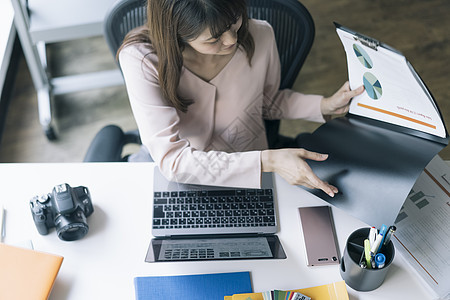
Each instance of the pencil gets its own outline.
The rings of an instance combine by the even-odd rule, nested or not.
[[[4,242],[3,241],[4,229],[4,210],[3,205],[0,205],[0,243]]]

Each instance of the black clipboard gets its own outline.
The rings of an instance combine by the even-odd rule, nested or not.
[[[444,129],[440,131],[440,136],[405,126],[355,114],[350,111],[346,116],[334,119],[324,124],[302,141],[305,149],[312,151],[329,154],[329,158],[323,162],[307,161],[315,173],[320,178],[334,185],[339,189],[339,193],[333,198],[318,190],[309,190],[314,194],[331,204],[346,211],[355,217],[378,229],[383,224],[393,224],[397,215],[415,182],[426,166],[448,143],[449,137],[438,107],[431,94],[409,62],[405,59],[411,74],[415,79],[409,82],[416,85],[415,90],[421,89],[426,96],[423,100],[429,110],[435,109],[435,115],[439,116]],[[337,31],[341,30],[353,38],[355,45],[369,53],[373,47],[386,52],[390,51],[396,55],[401,55],[399,51],[378,41],[336,24]],[[350,51],[346,51],[348,62],[352,57],[356,53]],[[385,90],[382,97],[389,97],[389,90]],[[349,69],[349,77],[353,71]]]

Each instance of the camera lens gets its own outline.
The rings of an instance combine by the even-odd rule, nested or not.
[[[78,211],[78,212],[68,215],[58,215],[55,220],[55,226],[57,233],[58,237],[62,240],[67,241],[74,241],[83,238],[88,232],[89,228],[86,222],[86,217],[85,219],[84,214]]]
[[[67,225],[63,227],[57,232],[58,236],[61,240],[70,241],[72,241],[80,239],[86,235],[88,231],[88,227],[86,224],[80,223],[73,223]]]

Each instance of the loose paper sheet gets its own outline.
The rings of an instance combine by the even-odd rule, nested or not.
[[[400,212],[395,223],[397,230],[393,239],[397,251],[401,253],[419,275],[440,298],[447,299],[450,295],[450,229],[450,166],[443,161],[440,157],[436,156],[427,166],[413,187]]]

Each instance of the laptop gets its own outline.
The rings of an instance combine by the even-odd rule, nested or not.
[[[287,258],[276,234],[278,221],[276,212],[273,178],[272,173],[262,173],[262,189],[248,189],[186,184],[168,181],[160,172],[158,167],[154,167],[154,183],[152,233],[155,238],[151,240],[145,261],[150,262],[246,259],[262,259]]]

